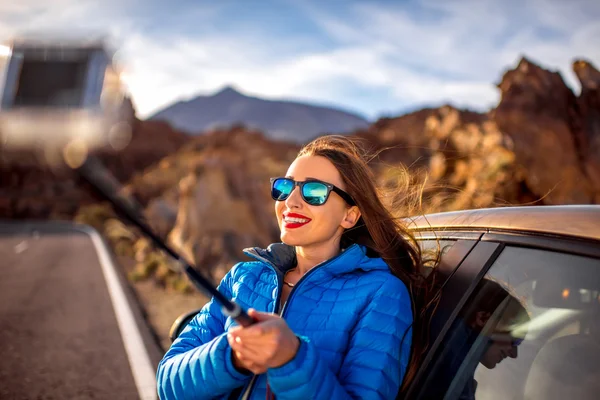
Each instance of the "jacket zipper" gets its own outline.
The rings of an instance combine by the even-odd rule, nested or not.
[[[294,293],[299,284],[318,269],[319,269],[331,263],[344,254],[345,251],[356,245],[354,244],[336,256],[326,261],[316,265],[301,277],[292,288],[284,305],[279,315],[283,318]],[[278,292],[276,297],[275,312],[278,314],[281,300],[283,282],[283,274],[280,282],[280,277],[274,264],[262,257],[260,258],[275,271],[278,282]],[[255,374],[246,390],[240,398],[241,400],[250,399],[257,376]]]
[[[288,298],[284,306],[280,315],[283,319],[286,311],[291,300],[295,290],[299,285],[299,284],[306,279],[313,273],[317,270],[333,262],[340,257],[349,249],[356,245],[353,245],[349,247],[343,252],[341,252],[336,256],[317,265],[310,270],[301,277],[291,290],[288,296]]]

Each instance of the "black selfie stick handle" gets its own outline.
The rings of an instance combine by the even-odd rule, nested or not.
[[[150,227],[145,223],[142,215],[132,204],[132,200],[117,195],[119,185],[97,160],[89,156],[86,161],[74,171],[85,181],[102,197],[111,203],[117,213],[141,230],[156,246],[164,251],[176,260],[195,287],[209,297],[213,297],[222,306],[222,310],[225,315],[229,316],[242,326],[250,326],[254,321],[238,304],[230,300],[219,291],[181,256],[156,235]]]

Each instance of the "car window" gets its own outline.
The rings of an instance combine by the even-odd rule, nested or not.
[[[425,261],[424,265],[426,270],[424,272],[426,276],[431,272],[431,268],[436,265],[436,261],[442,256],[448,252],[457,242],[456,240],[429,239],[427,240],[418,240],[419,245],[421,249],[423,258]]]
[[[423,252],[437,251],[441,250],[443,254],[447,252],[457,241],[456,240],[438,239],[440,240],[432,239],[428,239],[424,240],[417,240]]]
[[[494,262],[487,274],[477,286],[444,339],[444,343],[434,361],[423,398],[432,399],[550,399],[593,399],[600,393],[600,279],[600,259],[529,248],[507,247]]]

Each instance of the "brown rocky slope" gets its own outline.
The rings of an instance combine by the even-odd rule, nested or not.
[[[600,203],[600,73],[589,63],[583,60],[574,61],[573,68],[582,85],[581,95],[576,96],[558,73],[546,70],[523,58],[514,69],[507,71],[498,85],[502,97],[496,108],[487,113],[478,113],[449,106],[422,110],[395,118],[382,118],[368,129],[352,134],[376,155],[371,162],[381,186],[391,191],[386,199],[398,206],[398,215],[506,205]],[[121,182],[129,182],[126,190],[137,198],[146,209],[148,219],[159,234],[181,249],[193,261],[211,271],[222,269],[241,257],[240,249],[251,244],[264,245],[277,239],[277,227],[273,218],[268,190],[268,177],[284,173],[299,148],[297,144],[269,140],[263,135],[238,126],[193,137],[174,131],[165,123],[136,120],[132,143],[120,154],[102,154],[103,161]],[[71,218],[92,199],[69,179],[54,176],[41,168],[3,162],[0,166],[1,187],[0,216],[7,218]],[[407,187],[397,182],[407,180],[422,193],[423,202],[417,211],[402,209]]]
[[[371,162],[381,188],[388,189],[386,200],[396,207],[398,216],[439,211],[512,205],[600,203],[600,74],[588,61],[576,60],[572,67],[581,84],[581,94],[575,95],[558,73],[546,70],[523,58],[515,68],[506,72],[498,85],[502,97],[497,107],[484,114],[447,106],[422,110],[395,118],[381,119],[365,130],[352,135],[375,155]],[[264,246],[278,239],[278,231],[269,194],[269,177],[283,174],[299,149],[297,144],[270,140],[260,133],[238,126],[191,138],[160,123],[137,120],[133,143],[122,153],[104,156],[104,160],[120,181],[127,182],[126,191],[136,197],[145,208],[147,218],[158,233],[216,281],[237,261],[244,257],[240,250],[249,246]],[[146,240],[121,224],[102,206],[80,207],[92,200],[68,179],[57,179],[46,171],[4,162],[0,167],[0,218],[73,218],[95,225],[110,239],[126,264],[131,264],[130,276],[146,285],[188,290],[189,286],[162,254],[155,252]],[[407,208],[406,200],[411,189],[421,193],[423,201],[418,208]],[[170,323],[181,309],[172,311],[166,319]],[[166,328],[159,323],[158,330],[164,332]]]
[[[506,72],[498,86],[501,92],[501,100],[496,108],[487,113],[477,113],[448,106],[423,110],[396,118],[381,119],[366,130],[353,135],[375,155],[371,163],[381,187],[389,189],[386,199],[396,207],[399,216],[440,211],[512,205],[598,203],[600,191],[597,147],[600,137],[598,72],[587,62],[580,60],[573,64],[583,88],[579,98],[568,88],[559,74],[545,70],[523,58],[514,69]],[[239,250],[250,245],[264,245],[279,239],[268,191],[268,177],[283,174],[299,148],[295,144],[270,141],[258,132],[249,132],[239,127],[226,131],[218,131],[195,139],[130,184],[129,190],[139,198],[147,199],[147,211],[163,235],[208,273],[222,272],[242,257]],[[410,187],[422,193],[423,202],[417,210],[403,207]],[[412,186],[404,186],[408,180]]]
[[[573,68],[582,86],[581,96],[577,97],[565,84],[560,74],[545,70],[523,58],[515,69],[507,72],[499,85],[502,95],[502,100],[496,109],[492,111],[492,118],[500,130],[510,136],[514,144],[514,150],[518,161],[527,171],[525,178],[528,187],[538,196],[544,196],[544,203],[551,204],[600,203],[600,187],[598,179],[600,171],[598,163],[598,144],[600,140],[598,106],[599,91],[598,84],[598,71],[586,61],[578,60],[574,62]]]

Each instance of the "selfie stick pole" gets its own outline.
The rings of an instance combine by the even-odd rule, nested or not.
[[[255,321],[236,303],[230,300],[221,293],[181,256],[156,235],[153,231],[143,220],[142,216],[131,203],[131,199],[126,199],[116,194],[119,187],[118,183],[100,162],[89,156],[80,167],[74,168],[75,172],[85,181],[92,186],[97,193],[111,203],[117,213],[141,230],[158,247],[174,258],[191,281],[198,289],[209,297],[213,297],[222,307],[224,315],[229,316],[242,326],[249,326]]]

